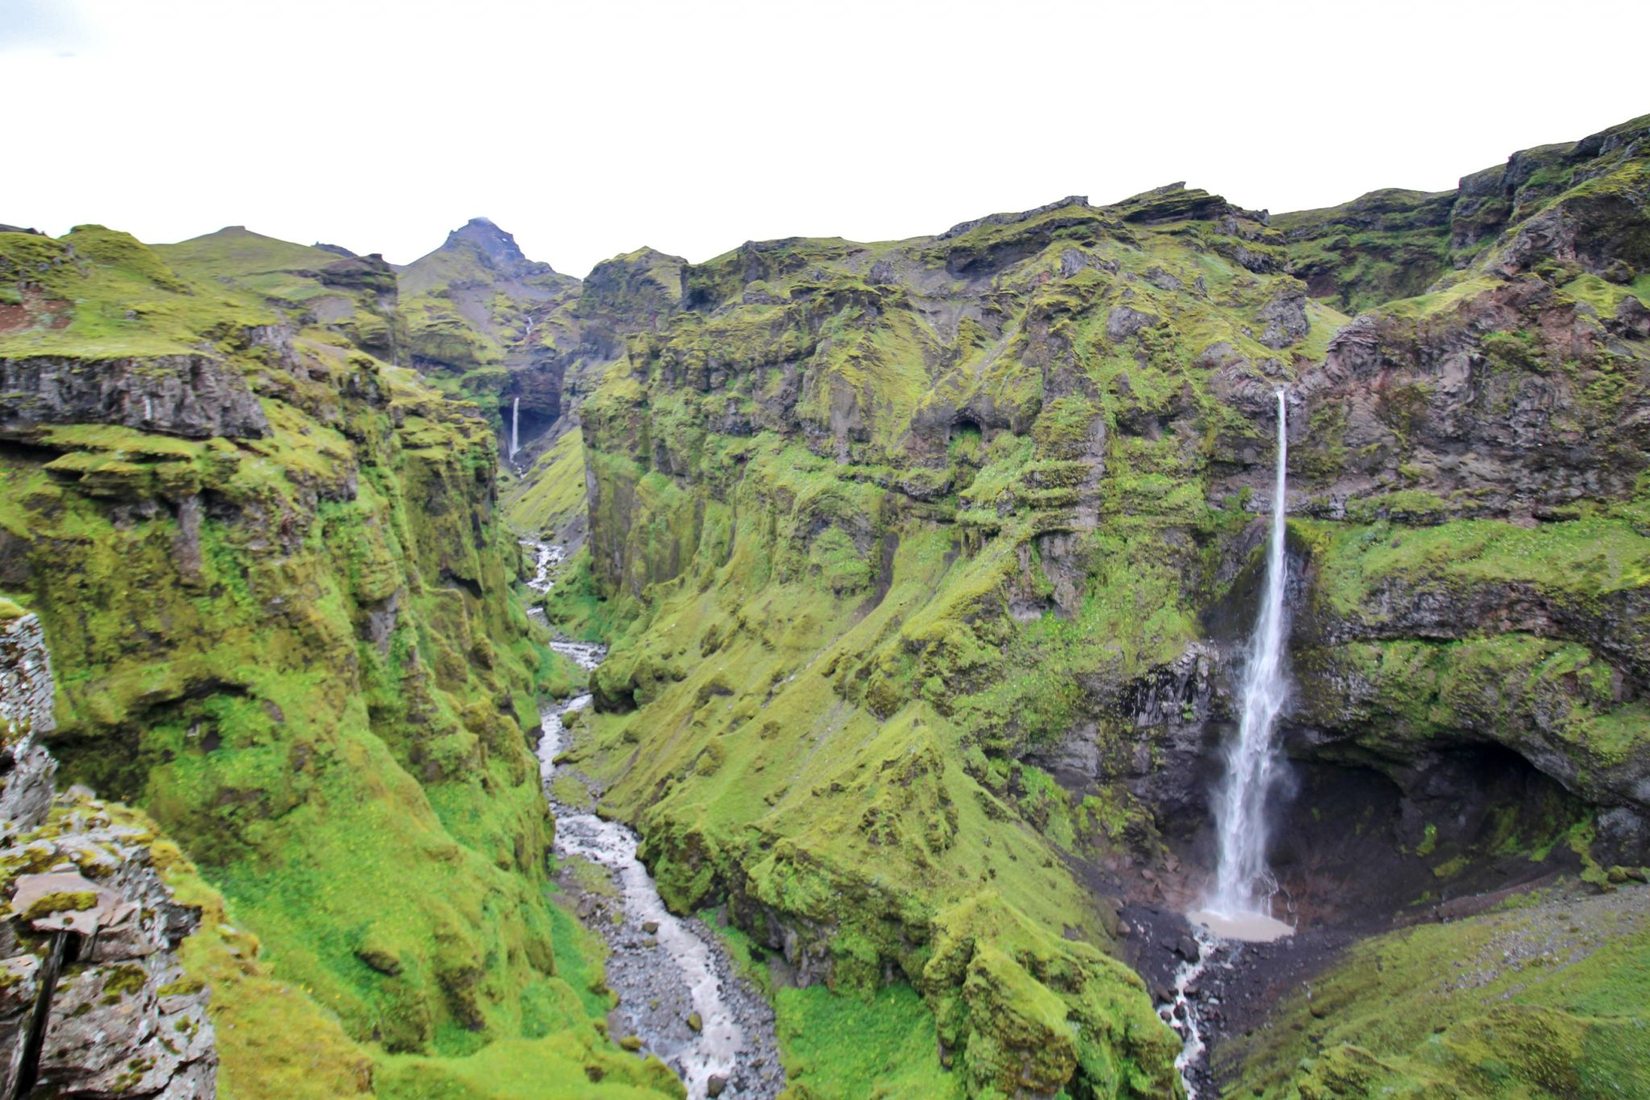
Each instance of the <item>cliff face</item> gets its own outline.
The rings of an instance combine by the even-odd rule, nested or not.
[[[1633,262],[1617,255],[1622,249],[1643,255],[1644,242],[1632,227],[1638,219],[1632,197],[1608,186],[1594,191],[1584,187],[1642,155],[1643,119],[1636,119],[1572,143],[1557,144],[1517,152],[1506,163],[1464,176],[1454,191],[1427,193],[1389,189],[1373,192],[1338,207],[1279,215],[1271,222],[1287,239],[1290,271],[1305,281],[1314,297],[1326,297],[1348,311],[1422,294],[1440,277],[1476,262],[1512,230],[1528,247],[1558,231],[1569,240],[1555,250],[1539,244],[1534,250],[1576,259],[1577,251],[1591,254],[1593,270],[1608,270],[1618,257],[1626,264],[1617,273],[1633,271]],[[1572,211],[1585,206],[1587,213],[1572,225],[1585,225],[1580,239],[1560,228],[1570,216],[1553,201],[1580,186],[1587,194],[1567,194],[1565,205]]]
[[[234,921],[196,876],[189,880],[221,917],[185,962],[213,986],[226,1085],[239,1096],[473,1093],[466,1056],[486,1048],[490,1062],[606,1079],[609,1088],[667,1086],[668,1075],[607,1045],[574,990],[557,975],[545,859],[553,835],[530,746],[539,688],[557,664],[510,597],[519,550],[496,522],[497,454],[490,424],[384,357],[398,341],[394,275],[382,262],[293,246],[234,229],[159,253],[101,227],[83,227],[61,240],[0,233],[0,267],[23,304],[0,336],[0,368],[9,386],[0,435],[0,588],[39,611],[57,672],[57,725],[46,740],[70,778],[143,807],[227,898]],[[246,927],[280,960],[271,971]]]
[[[1105,208],[1074,199],[894,244],[799,239],[755,244],[681,272],[681,305],[635,336],[582,407],[590,554],[553,599],[563,615],[632,623],[594,682],[599,709],[584,765],[609,777],[608,806],[641,826],[655,873],[684,907],[726,900],[744,927],[806,975],[850,986],[901,974],[921,989],[973,1088],[1162,1089],[1171,1050],[1127,975],[1084,969],[1059,942],[998,958],[984,949],[1007,926],[1107,943],[1110,912],[1092,894],[1186,901],[1206,842],[1207,794],[1257,570],[1258,513],[1269,507],[1273,390],[1289,393],[1294,701],[1286,735],[1308,785],[1354,774],[1376,828],[1346,843],[1336,882],[1305,856],[1281,872],[1326,917],[1355,890],[1351,869],[1380,853],[1399,891],[1516,881],[1566,837],[1592,878],[1646,862],[1645,488],[1650,127],[1641,119],[1577,143],[1524,154],[1442,196],[1381,192],[1343,208],[1268,219],[1176,185]],[[1075,1047],[1036,1024],[1031,1005],[1059,1003],[1077,1021],[1089,997],[1113,998],[1128,1027],[1081,1023]],[[1530,790],[1529,810],[1494,818],[1501,774]],[[1352,820],[1314,826],[1302,805],[1304,849]],[[1532,854],[1525,873],[1500,861],[1507,851]]]
[[[1204,379],[1238,357],[1282,373],[1294,356],[1319,356],[1340,317],[1310,301],[1271,255],[1263,221],[1206,194],[1170,188],[1106,209],[1075,200],[895,245],[799,240],[753,245],[685,274],[689,308],[656,335],[641,336],[584,407],[594,582],[616,599],[643,601],[641,620],[596,676],[595,766],[612,768],[609,805],[640,822],[656,874],[684,906],[725,898],[744,925],[806,977],[849,989],[898,974],[923,991],[946,1052],[972,1090],[1090,1088],[1101,1094],[1172,1092],[1175,1038],[1156,1021],[1141,983],[1104,954],[1116,931],[1114,912],[1091,900],[1131,841],[1155,852],[1156,823],[1122,778],[1152,770],[1117,702],[1132,682],[1198,643],[1197,600],[1219,586],[1217,539],[1235,540],[1249,524],[1237,501],[1209,503],[1207,439],[1264,440],[1266,431],[1221,401]],[[1103,779],[1069,795],[1027,758],[1074,735]]]
[[[0,643],[4,648],[4,660],[0,662],[0,729],[6,733],[0,759],[4,766],[3,784],[0,788],[0,820],[13,831],[35,828],[43,821],[52,796],[57,764],[41,742],[56,728],[53,712],[53,680],[38,618],[11,604],[0,606]]]
[[[1322,366],[1298,384],[1305,459],[1299,512],[1316,517],[1298,528],[1312,546],[1310,606],[1296,630],[1303,736],[1319,751],[1369,760],[1408,787],[1441,753],[1486,742],[1502,746],[1600,809],[1601,859],[1645,862],[1647,782],[1642,695],[1650,653],[1646,624],[1644,485],[1650,426],[1650,326],[1645,325],[1650,128],[1641,120],[1572,145],[1516,155],[1499,179],[1508,212],[1496,235],[1479,238],[1480,258],[1424,295],[1372,310],[1336,335]],[[1469,176],[1455,215],[1488,184]]]

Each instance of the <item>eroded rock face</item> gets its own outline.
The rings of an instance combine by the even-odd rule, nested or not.
[[[191,438],[262,438],[271,431],[265,414],[241,373],[205,355],[168,355],[164,356],[95,359],[48,356],[0,359],[0,436],[19,438],[38,426],[56,424],[109,424]]]
[[[1644,128],[1641,121],[1579,143],[1516,155],[1506,168],[1464,179],[1456,206],[1458,239],[1477,240],[1484,224],[1505,229],[1475,270],[1446,280],[1412,306],[1364,312],[1333,337],[1324,360],[1291,386],[1291,488],[1295,513],[1347,523],[1323,530],[1295,631],[1297,686],[1295,752],[1313,759],[1355,762],[1380,770],[1411,800],[1424,799],[1448,755],[1493,745],[1505,749],[1598,811],[1599,858],[1637,864],[1647,858],[1642,820],[1650,805],[1650,759],[1643,753],[1639,704],[1650,678],[1649,596],[1642,582],[1642,525],[1634,520],[1650,445],[1650,350],[1642,300],[1611,288],[1643,267],[1650,225],[1644,206]],[[1592,181],[1558,197],[1534,183],[1537,172]],[[1234,386],[1226,396],[1251,415],[1261,394]]]
[[[1294,285],[1281,288],[1261,311],[1260,320],[1266,325],[1259,341],[1270,348],[1279,349],[1296,343],[1306,336],[1311,326],[1305,308],[1307,295],[1305,285]]]
[[[10,897],[10,909],[0,921],[0,1049],[9,1052],[0,1069],[0,1094],[11,1095],[21,1068],[25,1038],[35,1018],[54,940],[63,938],[64,964],[50,995],[35,1093],[66,1097],[153,1097],[171,1100],[207,1100],[216,1095],[217,1055],[213,1028],[206,1015],[209,990],[183,972],[176,953],[181,941],[199,925],[199,910],[178,903],[157,872],[150,847],[155,838],[145,825],[121,820],[126,814],[77,788],[60,795],[52,789],[56,763],[33,738],[50,727],[52,688],[49,664],[38,619],[27,614],[0,628],[0,717],[6,724],[4,754],[15,762],[0,791],[0,888]]]
[[[0,770],[0,828],[9,835],[38,826],[44,819],[52,797],[56,762],[38,741],[54,729],[51,671],[41,625],[35,615],[25,615],[0,624]]]
[[[1315,511],[1336,510],[1351,499],[1417,488],[1435,497],[1439,515],[1511,517],[1537,515],[1584,498],[1620,498],[1630,493],[1650,442],[1650,405],[1630,388],[1623,399],[1600,400],[1601,386],[1614,387],[1618,378],[1642,374],[1649,356],[1609,335],[1595,314],[1563,299],[1543,280],[1524,276],[1490,288],[1422,328],[1403,316],[1366,313],[1335,336],[1322,369],[1307,373],[1293,392],[1301,403],[1291,425],[1291,441],[1303,446],[1301,489]]]

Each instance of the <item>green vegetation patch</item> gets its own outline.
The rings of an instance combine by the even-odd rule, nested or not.
[[[1641,1094],[1650,1089],[1650,1003],[1642,993],[1650,979],[1650,925],[1644,887],[1609,894],[1563,898],[1526,908],[1390,933],[1358,945],[1335,967],[1283,1001],[1269,1025],[1222,1048],[1220,1061],[1239,1075],[1233,1093],[1281,1097],[1436,1095],[1472,1097],[1598,1097]]]

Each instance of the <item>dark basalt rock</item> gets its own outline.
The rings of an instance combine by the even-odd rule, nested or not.
[[[1229,214],[1242,213],[1220,196],[1198,189],[1187,189],[1183,181],[1163,186],[1119,204],[1128,208],[1122,217],[1126,223],[1147,225],[1184,220],[1213,220]]]
[[[1088,206],[1088,196],[1072,195],[1025,211],[1000,213],[959,223],[940,235],[939,240],[947,240],[962,236],[982,226],[1004,226],[1022,223],[1069,206]]]
[[[552,274],[553,270],[548,263],[529,260],[522,252],[512,235],[485,217],[471,218],[464,226],[450,232],[443,246],[448,249],[467,247],[488,267],[502,274],[516,276]]]
[[[1305,311],[1306,289],[1304,285],[1283,287],[1261,311],[1260,318],[1266,327],[1259,338],[1260,342],[1274,349],[1282,348],[1298,342],[1306,336],[1311,327]]]
[[[364,257],[352,256],[333,263],[318,271],[318,278],[324,285],[354,290],[368,290],[393,297],[397,292],[397,278],[393,268],[378,253]]]
[[[55,729],[52,679],[41,624],[35,615],[28,615],[0,624],[0,832],[8,836],[37,827],[44,821],[53,795],[57,764],[40,742]]]
[[[262,408],[241,372],[213,358],[198,353],[160,356],[97,359],[51,356],[0,358],[0,436],[25,439],[32,429],[43,425],[79,423],[110,424],[197,439],[221,436],[232,438],[263,438],[271,431]]]
[[[1117,344],[1140,331],[1157,323],[1159,319],[1155,315],[1134,309],[1125,305],[1120,305],[1113,308],[1108,315],[1106,325],[1107,340]]]

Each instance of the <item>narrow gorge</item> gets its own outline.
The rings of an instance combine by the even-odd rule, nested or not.
[[[0,1093],[109,1098],[618,1098],[1650,1096],[1650,115],[1465,176],[1452,191],[1376,191],[1334,208],[1271,215],[1177,183],[1102,206],[1078,196],[893,242],[798,237],[748,243],[699,264],[644,247],[567,277],[478,217],[410,265],[232,228],[170,245],[87,224],[59,237],[0,226],[0,898]]]

